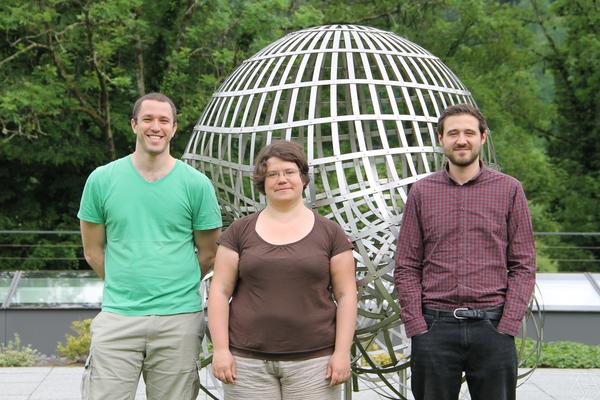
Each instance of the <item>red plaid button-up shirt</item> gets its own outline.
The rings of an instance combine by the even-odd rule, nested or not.
[[[395,277],[395,284],[401,307],[401,313],[407,336],[411,337],[428,329],[422,314],[422,307],[440,310],[452,310],[459,307],[486,309],[504,304],[503,315],[498,326],[499,331],[513,336],[517,335],[532,295],[535,283],[535,250],[531,219],[526,198],[521,185],[516,179],[488,168],[480,162],[481,170],[474,178],[462,185],[457,184],[445,169],[416,182],[410,190],[404,211],[397,245]]]

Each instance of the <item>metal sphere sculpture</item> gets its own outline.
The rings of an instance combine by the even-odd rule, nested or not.
[[[307,204],[340,225],[354,242],[359,286],[359,317],[355,342],[357,352],[353,369],[357,375],[382,374],[407,368],[407,358],[403,357],[407,339],[402,334],[399,306],[394,292],[393,277],[395,243],[409,185],[442,167],[443,154],[437,143],[435,128],[438,116],[445,107],[457,103],[475,103],[469,91],[441,60],[419,46],[395,34],[369,27],[349,25],[329,25],[294,32],[273,43],[242,63],[224,82],[215,93],[195,127],[183,157],[189,163],[204,172],[213,182],[225,217],[237,218],[261,209],[264,203],[262,196],[253,186],[251,179],[255,155],[265,145],[276,139],[292,140],[303,144],[309,161],[311,181],[306,191]],[[495,161],[489,137],[483,152],[488,162]],[[383,357],[374,356],[378,351]]]

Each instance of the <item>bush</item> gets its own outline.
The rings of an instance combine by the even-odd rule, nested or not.
[[[84,363],[88,355],[91,342],[91,336],[90,331],[91,319],[86,319],[79,321],[73,321],[70,328],[77,334],[75,335],[65,334],[66,344],[61,343],[57,343],[56,352],[60,355],[74,361]]]
[[[568,368],[579,369],[600,368],[600,345],[589,345],[575,342],[561,341],[556,342],[546,342],[542,343],[541,356],[537,366],[541,368]],[[527,338],[525,345],[528,350],[533,349],[534,341]],[[531,359],[525,362],[521,367],[532,368],[535,360]],[[517,345],[519,347],[520,341]]]
[[[9,341],[6,346],[0,343],[0,367],[27,367],[35,365],[41,355],[37,350],[33,349],[30,345],[22,346],[19,335],[15,334],[14,341]]]

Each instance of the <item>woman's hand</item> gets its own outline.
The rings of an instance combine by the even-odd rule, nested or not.
[[[326,379],[330,379],[330,386],[334,386],[342,383],[346,381],[350,378],[350,358],[349,354],[345,353],[338,352],[334,352],[331,357],[328,364],[327,369]]]
[[[236,372],[235,361],[231,353],[227,348],[222,350],[215,350],[213,354],[212,365],[213,374],[217,379],[226,384],[234,384],[236,377]]]

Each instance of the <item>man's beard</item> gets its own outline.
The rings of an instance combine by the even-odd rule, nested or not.
[[[453,164],[460,167],[466,167],[479,160],[478,159],[481,151],[477,150],[471,149],[471,152],[468,158],[459,157],[455,155],[454,150],[446,151],[445,154],[449,161]],[[461,148],[457,150],[462,150],[462,148]],[[467,147],[465,150],[469,150]]]

